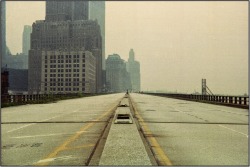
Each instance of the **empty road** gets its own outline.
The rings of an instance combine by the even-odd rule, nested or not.
[[[124,96],[124,93],[120,93],[59,101],[55,103],[45,104],[32,104],[12,107],[2,108],[1,140],[2,144],[2,165],[67,165],[74,166],[91,165],[90,161],[97,165],[102,152],[100,148],[104,148],[106,139],[108,138],[107,147],[112,146],[112,137],[120,138],[114,134],[119,132],[112,124],[112,118],[114,114],[114,110]],[[152,157],[158,165],[248,165],[248,110],[209,104],[193,102],[162,97],[131,93],[130,98],[133,105],[130,105],[135,124],[140,134],[136,140],[142,139],[150,160],[152,162]],[[108,137],[110,128],[113,134]],[[124,151],[121,147],[120,152]],[[120,127],[126,128],[125,125]],[[98,149],[99,154],[96,153]]]

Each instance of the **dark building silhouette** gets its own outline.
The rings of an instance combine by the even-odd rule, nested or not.
[[[6,70],[2,69],[1,72],[2,70],[1,75],[1,95],[7,95],[8,94],[9,80],[9,72]]]
[[[19,69],[28,69],[28,55],[26,55],[22,53],[17,53],[16,55],[12,55],[8,47],[6,47],[6,51],[7,50],[5,55],[7,56],[3,57],[2,58],[2,67],[6,68]]]
[[[124,60],[122,60],[118,54],[112,54],[114,55],[109,55],[106,61],[106,81],[109,91],[114,92],[124,92],[131,89],[131,85],[130,78],[129,74],[126,69],[126,65]]]
[[[9,91],[13,92],[14,94],[18,93],[27,92],[28,90],[28,70],[26,69],[11,69],[9,68],[7,69],[9,73]]]
[[[6,68],[2,68],[1,77],[1,84],[2,94],[8,94],[8,92],[10,92],[14,94],[21,93],[21,94],[28,91],[28,70],[26,69],[18,69]]]
[[[93,56],[95,60],[95,71],[94,75],[95,79],[95,88],[96,92],[101,92],[103,86],[102,79],[102,39],[100,27],[97,21],[88,20],[88,1],[46,1],[46,19],[44,20],[37,21],[32,25],[31,44],[31,48],[29,54],[29,62],[30,66],[37,67],[32,70],[29,70],[29,88],[30,92],[42,91],[42,78],[44,77],[46,84],[50,85],[52,81],[47,76],[52,74],[55,75],[55,82],[62,82],[66,84],[65,80],[67,79],[74,80],[74,73],[70,74],[70,77],[66,77],[67,74],[66,69],[66,65],[72,66],[71,70],[77,69],[80,70],[79,67],[85,66],[85,62],[78,62],[78,67],[74,66],[74,61],[70,64],[65,64],[67,54],[74,57],[73,53],[78,52],[82,54],[89,51],[91,53],[90,57]],[[41,64],[43,59],[45,64],[44,56],[43,58],[42,56],[39,62],[37,55],[43,56],[42,55],[47,56],[42,53],[52,53],[53,51],[59,53],[53,60],[54,66],[50,67],[50,63],[48,68]],[[63,64],[58,60],[61,52]],[[40,76],[35,82],[32,78]],[[78,85],[82,85],[81,81],[76,81]],[[47,73],[41,73],[47,68]],[[74,90],[83,92],[84,88],[80,90]],[[88,74],[87,69],[84,74]],[[47,55],[48,57],[52,57],[52,55]],[[54,68],[52,73],[51,69],[50,68]],[[60,72],[60,78],[58,76]],[[56,85],[55,89],[58,89]],[[65,92],[65,89],[61,91]]]

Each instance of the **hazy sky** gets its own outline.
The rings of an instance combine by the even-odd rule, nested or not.
[[[243,94],[248,92],[248,1],[242,1],[238,2],[228,1],[220,2],[202,1],[198,2],[194,1],[186,2],[163,1],[153,2],[147,1],[141,2],[121,1],[123,2],[109,1],[106,4],[106,57],[110,54],[116,53],[126,60],[128,59],[129,48],[133,48],[135,52],[135,58],[141,63],[141,84],[142,90],[161,90],[174,91],[186,93],[201,92],[201,79],[206,77],[208,87],[216,94]],[[45,2],[27,2],[6,2],[7,8],[7,44],[12,53],[21,52],[22,44],[22,33],[24,25],[31,25],[36,20],[44,20],[45,16]]]

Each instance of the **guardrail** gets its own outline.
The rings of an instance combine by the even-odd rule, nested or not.
[[[173,98],[185,100],[189,100],[193,101],[209,103],[214,104],[224,105],[234,107],[249,109],[249,97],[247,96],[231,96],[213,95],[202,95],[184,94],[176,94],[158,93],[142,93],[145,94],[160,96]]]
[[[26,104],[34,102],[35,103],[42,103],[50,101],[54,101],[56,100],[70,98],[83,97],[95,95],[96,94],[85,93],[87,94],[72,93],[74,94],[40,94],[22,95],[1,95],[1,101],[2,107],[7,105],[18,104]]]

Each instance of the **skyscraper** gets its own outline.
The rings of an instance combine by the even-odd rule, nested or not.
[[[30,50],[30,36],[32,31],[32,27],[28,25],[25,25],[24,28],[23,32],[22,45],[22,52],[24,55],[28,55],[28,51]]]
[[[59,89],[60,93],[80,92],[87,92],[87,83],[86,78],[91,78],[89,81],[94,88],[91,88],[91,91],[101,92],[102,86],[102,39],[100,29],[100,27],[96,21],[88,20],[88,1],[46,1],[46,19],[44,20],[37,21],[32,25],[31,44],[31,49],[29,53],[29,61],[30,67],[34,67],[34,69],[29,71],[29,90],[35,92],[45,90],[57,93]],[[74,81],[76,87],[72,89],[66,89],[67,81]],[[87,54],[89,62],[82,56]],[[67,60],[69,56],[75,60]],[[38,77],[35,81],[31,78]],[[41,56],[41,59],[37,57],[37,55]],[[86,66],[91,66],[88,70]],[[44,60],[44,64],[40,64]],[[91,77],[87,76],[91,73]],[[45,60],[46,55],[48,60]],[[76,77],[80,78],[78,81]]]
[[[79,20],[88,20],[89,18],[89,2],[84,0],[82,1],[75,1],[71,0],[65,1],[49,0],[50,1],[46,1],[46,21],[61,21],[72,20],[70,21]]]
[[[89,18],[92,20],[97,20],[99,25],[100,25],[101,30],[102,42],[102,60],[103,60],[102,64],[102,68],[105,69],[105,1],[89,1]]]
[[[2,63],[2,67],[6,66],[5,65],[5,63],[7,59],[6,50],[6,2],[4,1],[2,1],[0,2],[1,6],[1,22],[0,26],[1,36],[1,44],[0,48],[1,52]]]
[[[129,54],[129,58],[127,64],[127,69],[130,74],[130,76],[132,87],[132,91],[140,91],[140,64],[139,62],[135,60],[134,50],[132,49],[130,49]]]
[[[131,89],[131,84],[129,74],[126,69],[126,65],[124,60],[122,60],[118,54],[112,54],[114,55],[109,55],[106,61],[106,78],[108,89],[109,91],[116,92],[124,92]]]

